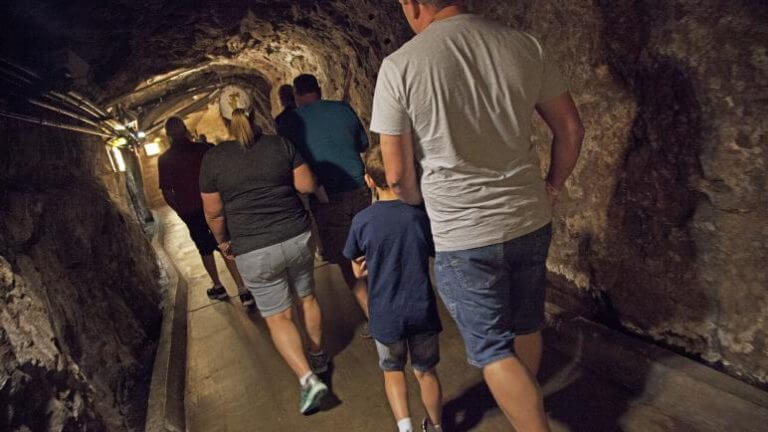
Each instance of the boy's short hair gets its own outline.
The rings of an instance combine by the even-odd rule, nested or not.
[[[372,179],[376,187],[383,189],[388,189],[389,187],[386,179],[386,175],[380,146],[377,145],[372,147],[366,152],[365,159],[365,164],[366,172]]]

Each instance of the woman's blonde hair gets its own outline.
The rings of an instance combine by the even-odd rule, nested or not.
[[[261,128],[253,123],[248,113],[243,109],[237,108],[232,113],[232,118],[228,125],[229,131],[233,138],[241,144],[245,148],[251,148],[259,139],[262,133]]]

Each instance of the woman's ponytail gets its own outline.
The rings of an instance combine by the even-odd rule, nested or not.
[[[257,126],[253,124],[246,111],[238,108],[232,112],[232,118],[229,124],[229,130],[232,137],[240,143],[246,149],[250,148],[259,140],[261,133],[261,129]]]

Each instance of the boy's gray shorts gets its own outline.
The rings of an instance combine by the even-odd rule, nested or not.
[[[411,365],[414,370],[421,372],[428,372],[435,368],[440,359],[439,352],[439,335],[436,333],[426,333],[410,336],[406,339],[392,343],[386,344],[376,341],[376,345],[380,361],[379,365],[382,370],[391,372],[404,370],[409,354],[411,358]]]
[[[268,317],[282,312],[290,308],[293,303],[293,293],[301,298],[312,294],[314,286],[314,252],[312,233],[308,231],[278,244],[236,256],[237,266],[246,286],[253,296],[262,317]]]

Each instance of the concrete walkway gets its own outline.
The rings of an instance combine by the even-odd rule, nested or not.
[[[298,413],[298,382],[273,348],[265,323],[256,312],[246,313],[235,296],[228,302],[211,302],[204,293],[211,285],[183,223],[167,207],[159,210],[165,230],[165,248],[187,281],[189,289],[186,396],[187,429],[192,432],[375,431],[397,431],[386,400],[373,342],[358,335],[362,317],[336,266],[319,266],[316,270],[316,288],[323,312],[327,348],[333,356],[334,367],[329,376],[333,396],[320,412],[306,418]],[[563,327],[564,332],[549,330],[546,335],[548,348],[540,377],[546,394],[546,405],[553,431],[686,431],[768,431],[768,394],[695,363],[654,347],[645,347],[632,340],[578,319]],[[438,370],[445,388],[445,431],[507,431],[511,430],[484,386],[479,372],[465,363],[463,344],[451,319],[441,310],[445,330],[441,336],[441,362]],[[412,376],[410,381],[412,416],[416,422],[424,416]],[[231,296],[237,292],[221,260],[219,270]]]

